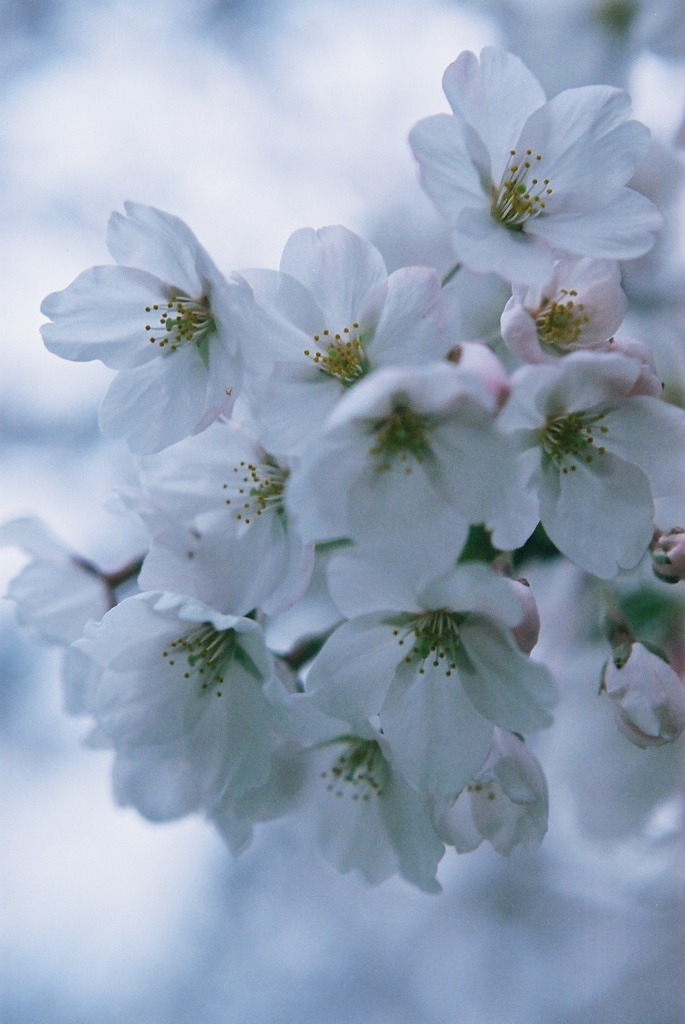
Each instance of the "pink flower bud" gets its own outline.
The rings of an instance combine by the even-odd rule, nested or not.
[[[477,378],[489,395],[493,398],[498,409],[502,408],[510,396],[511,387],[506,369],[500,360],[486,344],[478,342],[462,342],[455,346],[451,351],[448,357],[450,361],[458,365],[464,371]]]
[[[604,668],[603,686],[612,703],[612,707],[618,730],[641,749],[675,741],[685,728],[685,684],[666,661],[639,642],[619,646]]]
[[[631,391],[630,396],[646,395],[653,397],[660,397],[663,389],[663,383],[658,373],[652,350],[644,343],[635,339],[617,337],[612,340],[610,351],[621,354],[638,361],[641,366],[641,371]]]
[[[518,646],[525,654],[529,654],[538,642],[540,627],[540,617],[535,597],[528,581],[522,578],[510,580],[514,586],[524,611],[522,621],[511,631]]]
[[[675,583],[685,578],[685,530],[681,527],[675,527],[668,532],[656,536],[652,543],[651,548],[654,572],[661,580],[671,583]]]

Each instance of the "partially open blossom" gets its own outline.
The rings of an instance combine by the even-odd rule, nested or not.
[[[422,184],[451,227],[453,244],[458,259],[473,271],[494,272],[513,283],[542,285],[551,278],[554,257],[562,254],[614,259],[634,258],[648,250],[663,219],[649,200],[626,186],[650,139],[646,127],[628,119],[629,99],[626,93],[606,86],[592,86],[563,91],[547,103],[542,87],[517,56],[487,46],[479,58],[466,50],[446,70],[442,83],[453,113],[436,115],[420,121],[410,133],[410,143],[420,165]]]
[[[544,286],[514,286],[512,296],[505,307],[501,320],[502,337],[509,350],[525,362],[550,362],[569,352],[586,349],[601,351],[610,350],[611,342],[625,315],[627,300],[621,288],[619,265],[614,261],[575,257],[557,261],[551,280]]]
[[[661,745],[676,740],[685,728],[685,682],[679,678],[665,659],[647,648],[643,643],[621,644],[605,665],[602,682],[603,688],[609,697],[617,726],[621,733],[638,746],[644,748]]]
[[[449,845],[453,846],[461,853],[473,851],[486,838],[499,853],[509,855],[517,845],[530,848],[539,846],[547,830],[548,808],[548,793],[544,773],[539,763],[519,738],[499,728],[495,728],[490,752],[482,768],[450,807],[443,808],[436,805],[434,823],[439,836]]]
[[[668,531],[657,535],[653,540],[651,550],[654,574],[666,582],[675,583],[685,578],[685,529],[681,527],[675,527]]]

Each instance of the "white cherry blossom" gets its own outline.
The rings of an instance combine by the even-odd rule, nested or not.
[[[64,290],[47,296],[40,309],[53,321],[42,326],[43,341],[50,351],[70,360],[98,359],[118,371],[100,406],[100,426],[104,434],[125,437],[133,452],[154,452],[198,430],[231,406],[241,382],[242,364],[234,322],[235,306],[246,298],[245,288],[235,281],[226,282],[188,227],[180,219],[142,204],[125,203],[126,216],[114,212],[109,222],[108,247],[118,266],[101,266],[85,271]]]
[[[500,426],[509,432],[518,450],[517,464],[522,478],[517,499],[500,516],[493,533],[494,543],[503,549],[519,547],[540,520],[556,547],[578,565],[605,579],[636,565],[646,552],[653,536],[654,498],[683,494],[682,464],[685,457],[685,412],[649,395],[633,394],[643,369],[638,360],[619,355],[581,352],[569,355],[554,365],[524,366],[512,376],[512,395],[500,418]]]
[[[279,271],[258,270],[241,272],[254,291],[256,305],[247,306],[243,332],[247,369],[246,388],[265,446],[276,454],[297,452],[310,445],[312,424],[322,423],[345,392],[375,368],[397,365],[417,365],[446,356],[459,338],[459,317],[455,291],[442,289],[437,271],[428,267],[403,267],[388,276],[381,254],[369,243],[342,226],[331,226],[316,230],[305,228],[296,231],[286,243]]]
[[[314,565],[314,547],[303,544],[284,508],[284,493],[290,469],[272,457],[237,423],[219,421],[209,426],[202,434],[187,439],[152,457],[141,458],[139,471],[143,492],[129,491],[122,495],[126,504],[143,518],[153,537],[142,567],[140,582],[142,589],[173,591],[195,597],[221,612],[244,615],[258,607],[270,615],[292,604],[307,588]]]
[[[264,784],[270,772],[272,712],[262,690],[272,671],[272,662],[265,646],[260,625],[249,619],[221,614],[198,601],[174,594],[144,593],[117,604],[98,624],[91,623],[76,647],[102,669],[97,685],[90,684],[88,709],[116,751],[119,798],[135,805],[148,814],[148,795],[162,779],[169,795],[167,816],[176,816],[201,807],[209,813],[227,791],[235,799]]]
[[[551,725],[554,684],[546,669],[521,652],[511,631],[524,617],[524,609],[513,584],[479,564],[464,565],[423,587],[405,564],[366,560],[360,552],[339,554],[329,572],[332,596],[343,612],[352,617],[333,633],[313,663],[305,684],[313,702],[328,714],[347,717],[358,726],[377,716],[393,760],[409,783],[419,791],[454,800],[483,764],[490,746],[494,723],[519,732]]]
[[[481,346],[473,346],[488,357],[486,370],[444,362],[413,368],[388,368],[374,372],[341,399],[322,431],[318,443],[304,452],[290,479],[285,499],[304,539],[319,541],[348,537],[360,543],[379,546],[409,560],[421,572],[427,566],[444,570],[453,564],[466,538],[469,523],[485,522],[507,498],[512,469],[512,452],[507,438],[497,431],[494,421],[501,400],[503,371],[497,360]]]
[[[547,103],[542,87],[517,56],[486,46],[479,59],[467,50],[444,72],[443,86],[453,112],[423,119],[412,130],[409,140],[420,166],[422,184],[451,227],[456,257],[473,271],[494,272],[515,284],[542,285],[551,278],[554,257],[562,254],[614,259],[628,259],[647,252],[663,219],[649,200],[626,186],[650,139],[646,127],[629,119],[629,97],[610,87],[592,86],[566,90]]]
[[[16,604],[18,621],[35,635],[46,642],[67,645],[82,636],[85,624],[91,619],[100,619],[115,602],[113,590],[106,577],[92,564],[74,553],[52,533],[44,523],[32,516],[11,521],[0,526],[0,546],[14,546],[23,549],[32,559],[11,583],[7,594]]]

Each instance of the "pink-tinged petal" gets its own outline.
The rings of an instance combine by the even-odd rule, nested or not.
[[[281,270],[301,282],[310,292],[326,316],[327,322],[319,325],[318,331],[326,327],[332,330],[341,330],[359,317],[367,292],[376,285],[382,284],[388,275],[382,256],[372,245],[342,226],[330,226],[317,230],[304,228],[295,232],[286,243],[281,262]]]
[[[526,231],[511,230],[492,218],[488,205],[478,209],[464,209],[457,218],[451,235],[454,250],[458,258],[472,270],[481,273],[492,272],[510,282],[525,284],[543,284],[550,279],[553,268],[552,248],[541,238],[537,238]]]
[[[523,732],[548,727],[554,721],[550,710],[556,703],[556,688],[549,670],[520,651],[509,630],[502,625],[484,616],[473,615],[468,617],[461,630],[462,642],[467,656],[466,663],[459,670],[464,690],[481,714],[505,729]]]
[[[523,306],[519,297],[513,295],[507,303],[502,313],[500,327],[503,340],[509,350],[520,359],[528,363],[548,363],[554,361],[555,357],[543,351],[538,338],[535,321],[527,309]]]
[[[156,303],[165,308],[169,291],[159,279],[144,271],[120,267],[102,266],[83,271],[65,290],[47,295],[41,306],[41,311],[55,322],[42,325],[41,333],[48,350],[63,358],[79,361],[97,359],[115,369],[135,367],[154,359],[159,353],[158,346],[149,342],[155,331],[145,331],[146,324],[158,326],[154,312],[145,311]]]
[[[517,56],[495,47],[486,47],[481,51],[480,62],[472,52],[464,51],[446,70],[443,77],[443,88],[453,110],[476,130],[484,142],[492,158],[493,178],[498,182],[503,172],[510,150],[515,147],[524,124],[530,114],[545,103],[546,97],[540,83]]]
[[[306,680],[306,690],[315,706],[327,714],[350,722],[365,721],[379,713],[398,664],[404,656],[390,625],[383,622],[378,615],[367,615],[345,623],[332,634],[312,664]]]
[[[187,346],[167,355],[163,355],[152,362],[132,370],[122,370],[112,382],[100,406],[99,421],[103,434],[116,437],[125,437],[132,451],[142,454],[153,453],[190,435],[203,411],[207,384],[206,369],[195,347]]]
[[[581,253],[599,258],[620,259],[629,259],[642,255],[654,245],[654,233],[662,227],[664,219],[652,202],[642,195],[628,188],[621,188],[616,196],[603,207],[581,216],[558,217],[541,215],[526,222],[525,232],[536,239],[544,240],[558,252]]]
[[[560,551],[582,568],[602,578],[612,578],[622,569],[634,568],[646,552],[652,537],[654,508],[647,478],[639,468],[606,452],[603,456],[597,453],[590,464],[578,460],[576,470],[561,474],[552,463],[545,467],[540,497],[540,517],[547,533]]]
[[[447,679],[443,668],[436,669],[427,661],[424,673],[419,676],[415,666],[404,666],[399,671],[381,711],[380,720],[384,736],[392,753],[393,761],[410,784],[422,793],[438,795],[452,801],[480,768],[489,750],[493,727],[492,722],[480,715],[462,688],[456,671]]]
[[[127,214],[113,213],[108,226],[107,241],[110,252],[118,265],[130,267],[144,267],[147,271],[173,287],[182,291],[189,297],[198,297],[203,291],[200,275],[206,271],[200,258],[201,246],[193,233],[181,219],[146,205],[128,202],[123,205]]]

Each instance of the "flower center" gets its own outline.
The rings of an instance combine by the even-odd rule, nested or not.
[[[369,368],[361,337],[357,333],[360,327],[359,322],[354,322],[351,327],[344,327],[341,333],[332,333],[326,328],[319,334],[314,334],[313,339],[317,346],[314,350],[308,348],[304,350],[304,355],[308,357],[320,371],[326,375],[337,379],[346,386],[349,386],[365,375]]]
[[[232,492],[232,497],[225,498],[225,505],[231,506],[235,519],[249,525],[253,516],[260,516],[266,511],[272,510],[277,513],[283,512],[283,494],[288,471],[271,462],[256,464],[242,460],[239,465],[232,468],[237,478],[230,483],[223,483],[222,489]]]
[[[201,343],[215,327],[206,296],[196,301],[179,292],[173,292],[166,303],[145,306],[145,313],[154,315],[152,323],[146,323],[145,328],[150,342],[169,352],[174,352],[184,343]]]
[[[545,299],[536,320],[537,335],[542,346],[552,350],[564,349],[577,343],[581,337],[584,326],[590,322],[590,317],[584,312],[585,305],[576,301],[578,293],[575,289],[561,289],[554,300]]]
[[[540,214],[545,210],[547,199],[553,192],[548,178],[540,178],[538,166],[543,159],[541,154],[535,154],[528,148],[523,155],[519,157],[516,150],[510,150],[510,160],[498,188],[493,185],[492,216],[506,227],[520,230],[525,221]]]
[[[577,471],[577,461],[592,463],[595,454],[604,455],[606,451],[605,445],[597,445],[595,431],[606,436],[609,428],[602,422],[605,418],[605,413],[579,412],[555,417],[548,421],[542,431],[541,444],[547,459],[553,462],[564,474]]]
[[[223,692],[222,688],[226,675],[235,660],[258,680],[262,677],[249,656],[239,644],[238,633],[232,629],[219,631],[210,623],[202,623],[184,635],[172,641],[162,653],[169,666],[174,667],[178,658],[185,662],[183,679],[196,681],[200,695],[213,691],[220,698]]]
[[[405,473],[412,473],[412,460],[421,463],[432,454],[428,439],[435,425],[430,416],[414,412],[408,405],[399,401],[389,416],[374,422],[373,430],[376,436],[375,444],[369,449],[369,454],[376,458],[378,471],[388,471],[396,458],[405,465]]]
[[[460,629],[466,618],[465,614],[442,609],[425,613],[412,619],[404,629],[400,627],[393,629],[393,635],[398,638],[398,646],[403,647],[408,643],[413,645],[403,659],[406,664],[419,666],[419,674],[425,674],[425,663],[429,660],[433,668],[443,667],[447,677],[451,676],[457,665],[460,656],[461,642]]]
[[[383,788],[387,772],[385,759],[378,743],[374,740],[367,740],[356,737],[341,737],[346,743],[345,749],[329,770],[321,772],[321,777],[328,780],[326,789],[337,797],[350,796],[352,800],[368,802],[372,797],[380,797],[383,793]]]

